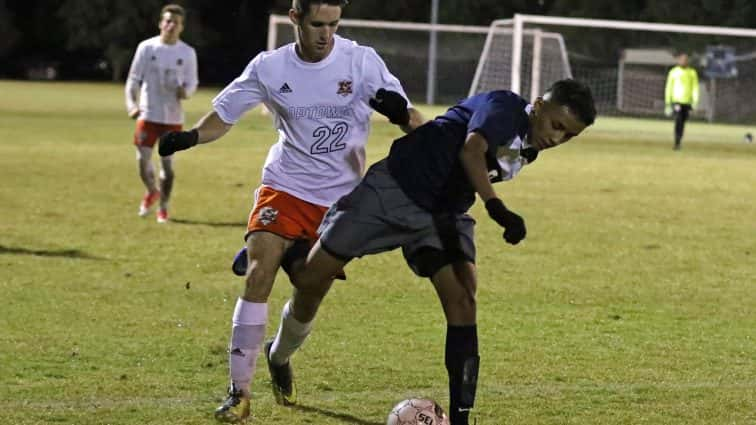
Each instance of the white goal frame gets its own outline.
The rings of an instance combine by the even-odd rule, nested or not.
[[[561,55],[560,59],[566,71],[566,77],[572,77],[572,74],[564,40],[560,33],[547,32],[537,29],[523,29],[519,36],[533,36],[533,58],[531,80],[531,99],[536,99],[541,93],[540,91],[542,48],[544,38],[553,40],[559,44]],[[514,39],[513,19],[501,19],[491,22],[487,36],[468,95],[471,96],[477,93],[477,88],[483,73],[485,67],[485,63],[490,53],[495,35],[512,34]],[[520,88],[518,84],[517,90],[510,89],[518,94]],[[520,48],[520,58],[522,50]],[[514,67],[512,71],[514,74]]]
[[[518,93],[521,86],[521,72],[523,37],[525,33],[524,24],[533,24],[611,29],[693,34],[729,36],[756,38],[756,30],[747,28],[688,25],[631,21],[560,17],[537,15],[515,14],[513,18],[513,32],[511,90]]]

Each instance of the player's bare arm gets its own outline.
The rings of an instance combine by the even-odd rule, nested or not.
[[[198,138],[197,143],[200,144],[211,142],[220,138],[228,132],[233,125],[225,122],[221,119],[215,111],[211,111],[201,118],[193,128],[198,131]]]
[[[408,108],[409,116],[409,121],[407,125],[400,125],[401,130],[406,133],[408,133],[419,127],[427,122],[427,119],[423,116],[421,112],[414,108]]]

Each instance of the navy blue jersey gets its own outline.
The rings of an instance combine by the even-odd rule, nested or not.
[[[475,193],[462,166],[459,154],[468,134],[474,132],[481,134],[489,144],[486,156],[490,180],[496,182],[512,178],[527,161],[522,160],[519,150],[527,146],[524,141],[529,125],[526,109],[529,105],[523,98],[509,91],[491,91],[464,99],[445,113],[393,142],[388,158],[389,171],[409,198],[430,212],[466,212],[475,201]]]

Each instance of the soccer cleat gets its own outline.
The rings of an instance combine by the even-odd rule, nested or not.
[[[275,400],[279,405],[290,406],[296,404],[296,389],[293,382],[293,373],[290,362],[279,366],[272,363],[270,359],[270,352],[272,345],[272,341],[265,342],[265,357],[271,377],[271,385]]]
[[[145,194],[141,202],[138,214],[140,217],[144,217],[148,215],[154,205],[160,196],[160,191],[149,192],[149,193]]]
[[[232,265],[232,271],[235,275],[240,276],[245,276],[248,264],[247,248],[245,245],[242,249],[238,251],[234,257]]]
[[[214,415],[219,422],[228,423],[242,423],[250,416],[250,399],[244,395],[240,389],[236,389],[234,385],[232,384],[228,391],[228,396],[222,405],[215,410]]]
[[[160,223],[167,223],[169,220],[168,213],[166,209],[159,209],[157,213],[157,222]]]

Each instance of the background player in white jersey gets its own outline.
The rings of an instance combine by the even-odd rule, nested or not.
[[[160,139],[160,156],[217,139],[223,135],[250,109],[261,103],[272,112],[279,139],[271,148],[263,169],[262,184],[255,192],[255,204],[250,214],[246,236],[247,252],[246,285],[233,313],[229,360],[231,384],[227,400],[214,412],[218,421],[239,422],[249,415],[250,384],[255,368],[255,361],[263,343],[268,314],[267,301],[278,269],[286,258],[297,241],[303,241],[307,246],[317,238],[316,231],[326,210],[338,199],[353,189],[362,176],[365,164],[365,147],[370,126],[371,106],[407,132],[423,123],[423,117],[408,104],[402,87],[373,49],[335,35],[345,0],[293,0],[289,15],[296,31],[297,41],[270,52],[263,52],[254,58],[239,77],[221,91],[213,101],[213,109],[190,131],[169,133]],[[291,386],[275,393],[280,404],[293,404],[296,390]],[[289,363],[276,363],[274,359],[268,364],[275,377],[290,372]],[[292,319],[280,324],[293,332],[305,332],[304,325]]]
[[[125,89],[127,111],[130,117],[137,120],[134,141],[137,151],[137,159],[140,177],[147,190],[139,207],[139,215],[145,217],[159,199],[160,205],[157,215],[157,221],[163,223],[168,221],[168,205],[174,178],[171,156],[161,158],[161,168],[159,186],[156,180],[151,158],[154,145],[160,136],[170,131],[181,131],[184,118],[184,114],[181,105],[181,101],[191,96],[196,90],[198,82],[196,53],[193,48],[179,39],[184,27],[185,11],[180,5],[170,4],[162,7],[159,24],[160,34],[140,42],[131,65]]]

